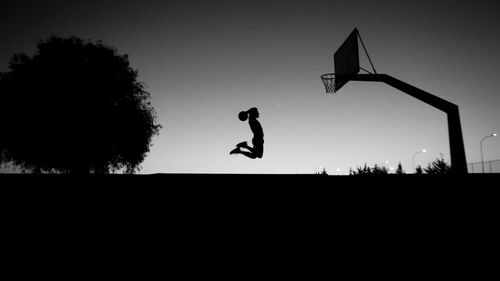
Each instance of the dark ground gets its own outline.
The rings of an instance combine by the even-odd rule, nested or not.
[[[141,175],[41,175],[17,174],[0,174],[0,191],[3,198],[9,198],[14,201],[33,200],[36,205],[39,201],[56,202],[97,202],[113,204],[123,201],[136,204],[151,202],[174,204],[194,203],[207,207],[213,204],[240,204],[266,203],[272,205],[287,205],[295,202],[300,205],[319,206],[357,205],[374,207],[386,204],[411,204],[430,203],[441,205],[458,203],[477,204],[481,202],[497,202],[499,193],[500,174],[470,174],[462,176],[416,175],[344,176],[276,174],[265,175],[261,174],[163,174]]]
[[[496,271],[495,257],[498,252],[499,174],[456,177],[403,175],[371,176],[270,175],[216,175],[180,174],[81,176],[53,175],[2,175],[0,179],[0,196],[2,211],[3,254],[7,259],[3,266],[20,274],[31,272],[37,276],[97,276],[95,270],[104,269],[110,273],[144,278],[153,270],[160,270],[164,276],[180,275],[187,277],[213,276],[237,279],[242,276],[263,277],[279,277],[288,276],[301,279],[318,279],[325,276],[415,277],[460,277],[468,279],[483,279]]]
[[[372,216],[382,219],[393,218],[403,223],[412,217],[426,217],[427,222],[444,223],[473,217],[475,221],[489,220],[496,225],[498,221],[496,214],[500,213],[500,174],[471,174],[463,176],[401,175],[363,176],[285,175],[198,174],[109,175],[87,176],[0,174],[0,197],[4,208],[11,214],[35,214],[47,211],[59,216],[74,214],[96,215],[113,213],[118,217],[127,214],[134,216],[142,213],[144,221],[167,213],[176,218],[200,218],[206,215],[215,218],[223,217],[237,222],[249,217],[260,217],[261,222],[278,223],[284,219],[299,218],[315,221],[320,225],[330,224],[338,220],[361,221]]]
[[[126,187],[138,188],[143,187],[153,187],[157,188],[168,187],[191,186],[197,188],[209,187],[213,188],[222,187],[228,188],[251,187],[259,188],[264,187],[284,188],[288,186],[301,187],[345,187],[354,185],[363,188],[372,187],[451,187],[456,184],[467,184],[463,187],[484,187],[491,186],[490,182],[500,180],[500,174],[471,174],[460,176],[426,175],[415,175],[411,174],[399,175],[343,176],[334,176],[310,174],[161,174],[139,175],[125,175],[121,174],[111,175],[52,175],[46,174],[42,175],[20,174],[0,174],[0,182],[5,182],[12,186],[20,184],[25,187],[31,188],[43,185],[62,187],[93,187],[97,184],[104,184],[107,188]]]

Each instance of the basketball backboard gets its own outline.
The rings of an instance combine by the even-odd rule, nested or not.
[[[335,82],[335,87],[334,91],[336,92],[349,81],[348,76],[357,74],[360,70],[359,58],[358,43],[358,30],[355,28],[343,43],[337,50],[334,54],[334,60]]]

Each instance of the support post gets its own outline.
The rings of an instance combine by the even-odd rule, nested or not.
[[[426,103],[446,113],[447,115],[448,129],[450,150],[451,162],[451,170],[452,174],[467,174],[467,166],[461,126],[458,106],[454,104],[415,87],[386,74],[357,74],[348,77],[348,80],[357,81],[382,82]]]

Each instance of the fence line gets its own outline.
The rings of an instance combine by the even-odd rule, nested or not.
[[[500,173],[500,159],[496,159],[498,160],[492,160],[481,162],[472,162],[467,164],[469,174],[470,173],[483,173],[483,162],[484,164],[484,173]]]

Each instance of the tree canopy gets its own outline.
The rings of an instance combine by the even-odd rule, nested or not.
[[[451,166],[446,163],[443,158],[440,159],[436,158],[436,160],[431,163],[428,164],[427,168],[424,168],[424,171],[428,174],[449,174],[451,170]]]
[[[161,127],[156,121],[156,113],[150,102],[150,95],[145,89],[145,84],[137,80],[138,72],[131,68],[127,55],[118,54],[117,50],[100,42],[85,41],[76,37],[64,38],[53,36],[37,44],[37,50],[33,57],[23,54],[14,54],[9,63],[9,71],[0,74],[0,117],[2,121],[0,140],[0,154],[2,161],[32,172],[82,173],[106,173],[122,169],[128,172],[137,172],[150,149],[153,136],[158,134]]]

